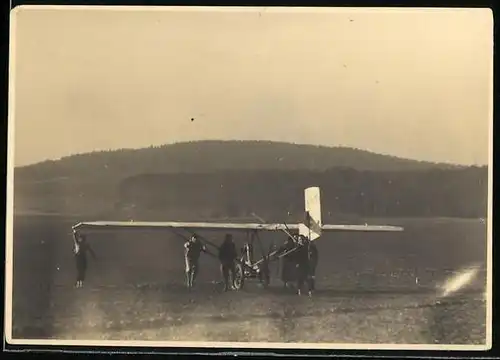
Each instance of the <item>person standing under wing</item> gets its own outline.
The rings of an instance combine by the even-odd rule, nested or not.
[[[303,236],[300,236],[299,247],[296,251],[297,267],[297,292],[300,297],[304,284],[308,285],[308,292],[311,297],[312,293],[309,280],[310,273],[309,252],[309,242],[307,238]]]
[[[187,286],[189,290],[193,287],[199,270],[199,259],[202,251],[205,252],[207,247],[199,241],[196,235],[193,235],[184,245],[185,263],[186,267],[185,271],[186,275]]]
[[[231,234],[226,234],[225,239],[223,243],[219,249],[219,260],[221,264],[221,271],[224,283],[224,291],[228,291],[229,288],[234,289],[235,273],[235,262],[237,258],[237,254],[236,247],[233,241]],[[229,279],[229,278],[231,275],[231,285]]]
[[[309,294],[311,295],[312,291],[316,290],[315,289],[315,276],[317,265],[318,265],[319,257],[318,251],[316,245],[312,240],[310,243],[309,241],[309,279],[308,277],[309,283]]]
[[[284,244],[278,249],[277,254],[280,258],[281,278],[284,288],[287,288],[290,282],[293,280],[294,276],[295,265],[294,260],[295,254],[288,254],[281,256],[291,250],[296,246],[294,240],[288,236]]]
[[[74,243],[74,252],[77,275],[75,288],[82,288],[86,277],[87,265],[87,253],[88,251],[95,260],[96,256],[93,250],[87,242],[85,235],[79,235],[74,230],[73,234],[75,242]]]

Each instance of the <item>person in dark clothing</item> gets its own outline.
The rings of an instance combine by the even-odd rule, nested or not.
[[[305,283],[308,285],[308,292],[310,296],[312,291],[309,285],[311,285],[309,281],[310,277],[310,273],[309,248],[310,243],[305,236],[301,236],[299,242],[299,248],[295,252],[296,256],[297,268],[297,289],[299,296]]]
[[[199,268],[199,258],[202,252],[206,251],[205,245],[201,243],[194,234],[184,245],[184,250],[186,269],[185,268],[187,285],[188,289],[190,289],[194,286],[194,282],[197,276]]]
[[[318,264],[319,256],[317,248],[315,243],[310,241],[309,246],[309,272],[310,270],[309,277],[309,291],[310,293],[315,290],[315,278],[316,268]]]
[[[295,268],[295,254],[291,253],[286,255],[281,258],[281,277],[284,287],[287,287],[290,282],[293,281]],[[287,239],[284,244],[284,245],[279,248],[277,252],[278,256],[282,255],[289,251],[293,249],[296,245],[295,241],[291,238],[287,236]]]
[[[87,252],[90,253],[93,258],[96,259],[96,256],[93,250],[87,242],[85,235],[80,235],[74,232],[74,252],[77,274],[76,285],[77,289],[82,287],[86,277],[87,265]]]
[[[224,283],[224,291],[228,291],[230,288],[234,289],[235,274],[236,270],[235,267],[236,263],[237,255],[236,247],[233,241],[231,234],[226,234],[225,239],[223,243],[219,249],[219,258],[221,265],[221,271]],[[231,276],[231,285],[229,280]]]

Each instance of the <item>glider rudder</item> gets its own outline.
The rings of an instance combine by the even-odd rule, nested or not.
[[[299,234],[308,237],[311,241],[315,240],[321,236],[321,230],[322,225],[321,214],[321,210],[320,187],[310,187],[305,189],[304,193],[305,199],[305,217],[304,222],[299,228]]]

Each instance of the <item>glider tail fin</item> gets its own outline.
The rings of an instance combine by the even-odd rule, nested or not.
[[[321,212],[320,187],[310,187],[305,189],[305,216],[304,223],[300,225],[299,230],[299,234],[308,237],[311,241],[315,240],[321,236],[322,223],[321,216]]]

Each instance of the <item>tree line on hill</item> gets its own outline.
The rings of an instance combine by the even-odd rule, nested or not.
[[[103,151],[71,156],[55,161],[48,161],[15,169],[15,205],[17,209],[28,209],[45,212],[102,214],[107,212],[116,218],[124,217],[126,211],[132,211],[131,216],[142,217],[154,213],[163,216],[177,216],[207,218],[234,217],[247,217],[254,212],[279,220],[283,218],[283,213],[303,214],[303,189],[308,186],[321,186],[324,216],[346,214],[366,217],[411,216],[482,217],[486,215],[487,193],[487,167],[468,167],[403,159],[351,148],[303,145],[266,141],[199,141],[137,149]]]
[[[283,219],[283,214],[302,215],[304,207],[304,188],[311,186],[320,186],[324,217],[340,214],[353,214],[363,217],[449,217],[472,218],[485,217],[487,210],[487,168],[471,167],[470,168],[449,170],[435,169],[420,171],[393,172],[359,171],[348,168],[336,168],[325,171],[230,171],[209,173],[161,174],[144,174],[127,178],[119,185],[118,192],[119,206],[124,207],[133,205],[137,211],[177,211],[185,213],[195,212],[210,217],[248,217],[254,213],[266,215],[268,219]]]
[[[448,169],[460,168],[460,166],[404,159],[353,148],[304,145],[267,141],[197,141],[150,147],[141,149],[124,149],[109,151],[99,151],[83,154],[68,156],[56,161],[48,161],[16,168],[16,177],[21,181],[45,180],[58,177],[80,177],[102,179],[120,178],[147,173],[190,173],[235,170],[295,170],[324,171],[336,167],[349,167],[357,170],[390,171],[422,170],[439,168]]]

